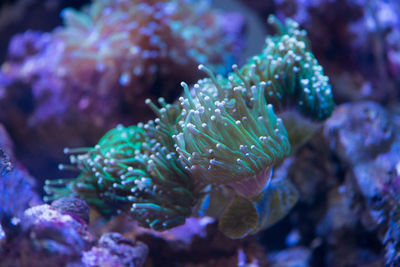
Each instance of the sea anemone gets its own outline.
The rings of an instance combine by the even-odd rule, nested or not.
[[[237,194],[234,200],[220,203],[228,203],[220,218],[220,230],[232,238],[240,238],[263,229],[283,217],[297,201],[297,190],[285,179],[277,181],[272,179],[272,168],[290,154],[290,145],[286,130],[281,119],[275,115],[272,104],[267,104],[264,94],[266,89],[266,82],[251,85],[247,78],[241,75],[236,65],[232,66],[236,76],[242,79],[241,83],[233,83],[232,78],[226,79],[220,76],[216,77],[209,69],[201,65],[199,68],[207,72],[210,77],[198,81],[190,91],[188,86],[184,83],[185,97],[178,98],[182,109],[182,115],[179,120],[174,138],[179,156],[185,167],[198,182],[216,187],[225,186],[232,188]]]
[[[286,114],[290,111],[313,122],[323,120],[332,113],[333,105],[331,90],[327,77],[323,75],[322,68],[309,50],[304,31],[300,31],[297,24],[289,19],[284,26],[272,17],[268,20],[278,28],[278,35],[267,38],[267,45],[263,52],[239,69],[236,64],[232,66],[233,72],[226,77],[217,76],[207,67],[200,65],[199,69],[205,71],[209,77],[200,80],[191,87],[182,82],[184,93],[177,104],[169,105],[161,98],[159,108],[148,99],[147,103],[156,113],[158,118],[146,124],[124,128],[120,126],[108,133],[95,148],[89,149],[87,153],[71,159],[82,173],[72,184],[74,188],[69,190],[84,196],[82,189],[90,185],[89,191],[93,196],[86,199],[106,212],[107,208],[120,207],[121,211],[126,210],[125,205],[130,207],[132,216],[137,219],[145,226],[155,229],[164,229],[178,225],[203,203],[214,205],[224,205],[222,209],[210,207],[215,210],[221,210],[219,228],[230,238],[241,238],[259,231],[271,225],[286,215],[298,200],[298,191],[286,177],[272,177],[273,169],[290,155],[292,140],[286,129],[298,135],[299,127],[294,127]],[[235,193],[220,198],[221,202],[210,200],[215,192],[222,188]],[[121,149],[127,147],[125,143],[130,144],[128,152],[120,153]],[[126,177],[132,177],[131,183],[127,184]],[[283,113],[285,120],[278,118]]]
[[[45,189],[52,199],[72,193],[85,200],[90,204],[96,207],[106,216],[128,211],[131,216],[139,221],[142,226],[157,230],[167,229],[184,223],[186,217],[190,216],[192,207],[195,203],[194,184],[176,156],[174,150],[170,125],[175,121],[180,112],[178,106],[166,104],[161,98],[162,108],[158,109],[149,99],[148,103],[155,109],[159,116],[155,121],[150,121],[146,124],[141,123],[136,126],[124,127],[120,125],[106,134],[94,148],[67,150],[68,153],[87,152],[76,156],[71,155],[71,162],[75,166],[68,166],[60,165],[61,169],[68,168],[78,169],[81,173],[76,179],[47,181]]]
[[[200,80],[193,87],[192,95],[187,85],[183,83],[185,90],[185,96],[179,99],[182,109],[182,115],[178,123],[178,133],[173,136],[175,140],[178,152],[181,160],[196,179],[205,184],[226,185],[233,187],[238,194],[248,197],[257,195],[264,187],[269,177],[273,166],[290,153],[290,145],[285,128],[282,122],[273,111],[273,106],[265,102],[264,94],[266,83],[262,82],[256,85],[250,86],[245,79],[243,82],[244,86],[235,86],[221,77],[216,77],[201,64],[200,69],[205,69],[211,77]],[[237,72],[237,65],[232,68]]]
[[[265,95],[267,101],[275,106],[278,114],[286,109],[296,108],[305,116],[314,120],[323,120],[330,116],[334,107],[333,97],[329,78],[323,73],[323,69],[311,51],[306,31],[299,29],[298,23],[288,18],[283,25],[275,16],[271,15],[268,19],[268,23],[276,29],[278,35],[267,37],[266,41],[266,45],[261,54],[254,56],[246,65],[241,68],[241,72],[243,76],[248,77],[249,83],[256,83],[263,81],[267,83]],[[233,81],[241,82],[242,78],[233,76]]]
[[[298,23],[290,19],[286,19],[285,24],[281,23],[275,16],[271,15],[268,19],[268,23],[276,29],[276,35],[270,36],[266,38],[266,45],[262,52],[254,57],[241,68],[239,72],[230,75],[230,79],[233,86],[244,86],[244,79],[250,86],[265,82],[265,97],[268,103],[272,104],[277,115],[282,119],[288,133],[289,139],[293,149],[294,150],[309,139],[319,127],[321,122],[330,116],[334,108],[334,104],[332,91],[329,79],[323,72],[323,68],[318,62],[312,53],[306,31],[299,29]]]
[[[194,178],[205,184],[211,184],[214,188],[220,186],[228,186],[237,193],[231,201],[218,194],[222,191],[211,190],[203,202],[209,206],[213,198],[217,199],[226,206],[220,217],[220,229],[227,235],[233,238],[240,238],[258,231],[271,225],[285,216],[297,201],[299,192],[286,177],[272,178],[272,169],[289,155],[291,146],[295,149],[312,136],[322,121],[329,117],[334,107],[332,92],[328,77],[323,74],[323,70],[311,52],[305,31],[300,30],[297,23],[289,19],[283,24],[271,15],[268,22],[277,29],[277,35],[268,37],[266,41],[266,46],[261,54],[255,56],[240,69],[234,64],[233,72],[228,75],[228,79],[215,75],[207,68],[201,65],[200,68],[206,71],[210,77],[199,81],[190,89],[185,83],[185,96],[179,99],[182,110],[182,116],[178,122],[177,133],[174,137],[180,158]]]

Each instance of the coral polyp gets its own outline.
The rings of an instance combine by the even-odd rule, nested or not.
[[[226,71],[226,66],[234,60],[235,43],[240,32],[240,25],[236,31],[229,31],[224,25],[224,20],[219,12],[212,10],[208,2],[204,1],[180,0],[166,1],[153,0],[149,1],[127,0],[96,0],[89,6],[81,11],[70,9],[64,10],[62,14],[65,26],[54,32],[54,38],[61,42],[53,50],[62,50],[63,55],[56,64],[62,72],[64,64],[73,73],[72,78],[82,78],[85,82],[83,75],[101,73],[98,91],[107,91],[114,85],[118,83],[125,88],[124,95],[127,101],[133,101],[135,96],[142,93],[162,80],[164,89],[174,89],[175,84],[169,84],[174,73],[170,69],[180,70],[182,76],[187,71],[195,73],[195,66],[200,63],[210,63],[220,71]],[[168,77],[168,82],[162,78]],[[189,73],[188,78],[192,79]]]
[[[292,146],[296,148],[312,135],[313,125],[329,116],[333,108],[331,88],[320,66],[310,51],[305,32],[300,30],[294,21],[288,20],[284,25],[271,16],[269,22],[278,29],[277,35],[267,38],[265,50],[241,67],[232,65],[232,72],[225,76],[215,75],[211,69],[200,64],[199,69],[209,75],[190,86],[183,82],[184,93],[176,104],[167,104],[164,99],[160,99],[161,109],[150,100],[145,101],[158,116],[154,121],[125,128],[120,126],[106,134],[94,148],[87,149],[87,153],[72,157],[71,161],[81,172],[80,176],[67,185],[70,190],[108,214],[130,210],[130,214],[145,226],[155,229],[166,229],[183,223],[185,218],[196,212],[203,213],[203,206],[217,205],[222,207],[208,207],[218,213],[220,230],[231,238],[242,238],[270,226],[285,216],[298,200],[299,196],[296,188],[287,177],[272,177],[273,169],[278,166],[290,155]],[[47,192],[59,194],[54,182],[50,182]],[[227,190],[226,196],[217,194]],[[301,118],[298,122],[292,118]]]
[[[261,53],[252,57],[238,72],[231,74],[229,79],[233,86],[245,86],[243,76],[249,86],[256,85],[261,82],[265,82],[265,95],[266,101],[274,106],[274,110],[284,122],[293,150],[306,142],[316,131],[324,120],[330,116],[334,108],[332,89],[328,78],[324,73],[322,67],[312,53],[306,31],[300,29],[298,23],[290,19],[286,19],[285,23],[280,22],[275,16],[271,15],[268,19],[268,23],[275,29],[276,34],[266,38],[266,45]]]
[[[270,175],[271,167],[290,153],[290,144],[282,120],[277,117],[273,111],[273,106],[265,101],[264,93],[266,84],[262,82],[260,84],[251,86],[244,80],[245,86],[234,86],[222,78],[216,78],[210,73],[211,77],[199,81],[193,87],[193,97],[184,83],[186,98],[180,97],[180,103],[183,109],[182,116],[178,122],[179,128],[178,132],[174,137],[180,157],[195,178],[204,183],[218,185],[230,185],[235,188],[237,192],[245,196],[253,196],[260,192]],[[237,66],[233,69],[237,71]]]
[[[144,226],[158,230],[169,228],[182,224],[191,213],[191,209],[195,202],[194,183],[178,160],[173,149],[171,136],[168,127],[170,120],[175,120],[179,109],[175,106],[166,104],[161,100],[164,105],[159,111],[161,117],[146,124],[127,127],[119,126],[109,131],[94,148],[88,148],[86,153],[71,156],[71,163],[76,164],[71,168],[77,168],[81,173],[76,179],[66,180],[47,181],[46,192],[57,198],[71,192],[95,206],[105,215],[111,215],[122,212],[127,212]],[[69,153],[84,151],[86,149],[78,149],[65,151]],[[68,166],[61,166],[61,168],[68,168]]]
[[[233,189],[237,195],[225,208],[220,218],[220,230],[232,238],[241,238],[266,228],[285,216],[297,201],[299,194],[288,178],[274,179],[271,170],[290,154],[291,147],[297,148],[313,135],[320,122],[330,116],[334,106],[332,92],[328,77],[323,74],[323,70],[311,52],[305,31],[300,30],[296,22],[287,19],[284,25],[271,15],[268,22],[277,29],[277,35],[267,38],[266,46],[261,54],[255,56],[240,69],[235,64],[228,78],[216,76],[207,68],[201,65],[200,68],[206,71],[209,77],[198,81],[191,89],[184,83],[185,96],[179,99],[182,109],[182,116],[178,122],[177,133],[174,137],[181,160],[194,177],[201,182],[215,186],[227,186]]]
[[[276,29],[276,35],[267,37],[266,41],[266,45],[261,54],[255,56],[246,64],[242,67],[241,72],[243,76],[248,77],[249,84],[256,84],[263,80],[266,84],[266,89],[265,96],[268,102],[274,105],[277,114],[292,109],[296,109],[300,111],[302,115],[313,120],[325,120],[332,113],[334,106],[332,91],[329,79],[323,72],[322,67],[312,53],[306,31],[299,29],[298,23],[288,18],[283,25],[276,17],[271,15],[268,19],[268,23]],[[243,83],[241,78],[233,75],[232,79],[235,85]]]
[[[232,238],[242,238],[248,235],[253,234],[271,225],[285,216],[298,200],[298,192],[288,179],[272,180],[272,169],[290,154],[291,145],[282,119],[278,118],[274,112],[272,104],[267,104],[265,96],[266,88],[266,83],[262,81],[256,84],[252,84],[248,77],[242,75],[237,66],[233,65],[233,70],[236,76],[241,79],[240,83],[234,82],[231,74],[227,80],[221,76],[216,76],[207,68],[201,65],[198,67],[208,73],[209,77],[198,81],[191,89],[184,83],[185,96],[179,99],[182,113],[177,126],[177,133],[173,136],[176,143],[176,149],[181,160],[194,179],[204,184],[212,185],[210,195],[205,197],[205,201],[214,194],[219,194],[215,189],[222,186],[232,188],[237,195],[233,200],[224,199],[222,195],[222,201],[216,204],[224,207],[220,219],[219,228],[226,235]]]

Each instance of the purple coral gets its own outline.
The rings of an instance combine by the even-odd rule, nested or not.
[[[360,220],[365,228],[379,231],[378,237],[386,251],[385,259],[388,266],[397,266],[400,262],[400,230],[398,226],[400,222],[400,216],[398,211],[400,207],[399,197],[400,189],[400,141],[399,134],[400,126],[392,119],[396,116],[378,104],[371,102],[363,102],[352,104],[346,104],[339,107],[328,121],[325,127],[325,134],[330,140],[331,147],[335,150],[340,160],[349,167],[347,178],[346,191],[362,197],[363,204],[359,208]],[[343,117],[346,113],[347,119]]]
[[[39,197],[35,191],[35,181],[21,165],[13,159],[13,152],[11,149],[12,145],[7,134],[0,124],[0,245],[12,235],[18,223],[23,215],[24,210],[36,204],[40,203]],[[3,150],[2,145],[7,149]],[[10,158],[8,154],[12,156]]]
[[[86,267],[106,266],[125,267],[139,267],[143,266],[148,255],[149,249],[143,242],[127,239],[118,233],[106,233],[101,236],[97,246],[88,251],[83,253],[82,262]]]
[[[325,135],[329,138],[330,146],[337,151],[338,154],[352,164],[360,162],[373,158],[378,154],[388,149],[393,140],[395,134],[389,113],[383,107],[376,103],[372,102],[361,102],[356,104],[345,104],[337,108],[334,113],[334,118],[327,121],[325,128]]]
[[[87,230],[87,226],[83,220],[77,220],[67,214],[62,213],[51,206],[47,205],[35,206],[25,211],[20,221],[20,230],[3,246],[0,254],[2,259],[2,263],[6,266],[65,266],[68,264],[80,264],[82,251],[89,249],[91,243],[93,242],[92,237]]]
[[[24,210],[36,204],[40,203],[39,197],[35,191],[35,181],[33,177],[31,177],[25,169],[17,163],[13,165],[8,156],[0,146],[0,223],[5,220],[11,220],[15,217],[19,218],[23,215]]]

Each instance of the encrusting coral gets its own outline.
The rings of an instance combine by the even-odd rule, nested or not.
[[[183,223],[196,209],[196,202],[207,201],[214,189],[224,187],[234,191],[234,197],[223,204],[213,203],[217,205],[226,205],[221,214],[219,226],[221,231],[231,238],[241,238],[268,227],[286,215],[298,200],[298,192],[289,180],[281,177],[274,179],[272,169],[290,155],[292,141],[286,130],[299,131],[299,127],[278,117],[291,112],[305,118],[300,124],[306,120],[312,123],[325,120],[334,108],[330,85],[320,66],[310,51],[305,34],[293,20],[287,20],[285,26],[271,16],[269,22],[278,29],[278,34],[268,38],[265,50],[239,69],[235,64],[229,76],[214,75],[212,71],[203,65],[198,66],[210,76],[200,80],[191,87],[183,83],[184,95],[179,98],[179,104],[167,104],[164,99],[160,99],[161,109],[150,101],[146,101],[158,116],[154,121],[125,128],[120,126],[107,133],[94,148],[71,150],[66,152],[86,153],[71,157],[71,161],[81,173],[77,179],[47,182],[46,190],[57,197],[70,191],[109,214],[130,210],[130,214],[146,227],[158,230],[170,228]],[[311,135],[308,130],[304,140]],[[57,182],[62,187],[57,189]]]

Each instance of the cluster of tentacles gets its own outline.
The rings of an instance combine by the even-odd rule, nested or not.
[[[296,22],[288,19],[284,25],[273,16],[268,20],[277,30],[277,35],[267,38],[265,49],[240,68],[233,66],[233,72],[226,77],[214,75],[212,71],[200,64],[199,69],[205,71],[209,77],[200,80],[192,86],[182,83],[185,92],[176,104],[168,104],[161,98],[159,107],[150,101],[146,101],[158,116],[154,121],[125,128],[120,126],[110,131],[92,148],[69,150],[72,166],[60,166],[64,168],[74,168],[81,172],[78,178],[48,181],[45,188],[53,199],[71,193],[88,201],[106,215],[127,211],[144,226],[158,230],[167,229],[184,223],[186,217],[197,214],[208,214],[218,204],[221,211],[218,215],[220,229],[231,238],[240,238],[268,227],[286,215],[298,199],[297,190],[288,179],[274,178],[272,170],[291,154],[291,147],[296,147],[308,139],[320,122],[330,115],[334,106],[330,85],[320,66],[310,50],[305,31],[300,30]],[[229,196],[220,195],[221,188],[230,192]],[[217,198],[224,201],[212,201]]]

